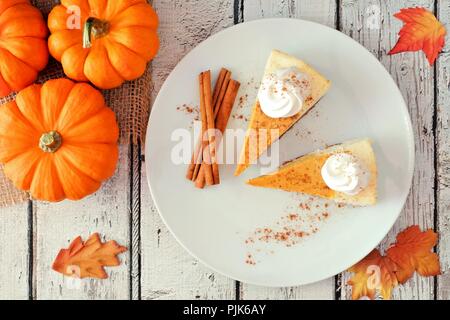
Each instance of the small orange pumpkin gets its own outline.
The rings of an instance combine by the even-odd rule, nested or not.
[[[46,24],[40,11],[31,5],[28,0],[0,0],[0,97],[8,96],[12,91],[18,91],[33,83],[37,78],[38,72],[44,69],[48,62],[48,54],[47,40],[48,30]]]
[[[155,56],[159,49],[159,39],[157,33],[159,21],[156,13],[146,0],[61,0],[61,5],[56,6],[51,12],[48,19],[48,24],[51,34],[49,41],[50,52],[54,58],[61,62],[65,73],[69,77],[78,81],[89,81],[99,88],[104,89],[111,89],[119,86],[125,81],[133,80],[142,76],[145,71],[147,63]]]
[[[118,141],[119,131],[115,116],[112,110],[106,106],[102,93],[87,84],[78,84],[66,79],[49,80],[44,85],[32,85],[18,93],[16,100],[0,107],[0,163],[4,164],[4,173],[19,189],[29,191],[34,199],[54,202],[66,199],[78,200],[97,191],[103,182],[114,174],[118,159]]]

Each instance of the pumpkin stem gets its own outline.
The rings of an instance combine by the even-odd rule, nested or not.
[[[47,153],[54,153],[61,147],[62,143],[62,138],[60,134],[56,131],[50,131],[52,132],[44,133],[41,137],[39,142],[39,146],[41,150]]]
[[[93,39],[92,36],[95,38],[99,38],[104,36],[109,33],[108,32],[110,27],[109,22],[105,21],[92,17],[91,17],[86,20],[84,27],[83,34],[83,48],[91,48]]]

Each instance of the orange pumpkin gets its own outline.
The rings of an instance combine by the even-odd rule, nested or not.
[[[78,200],[97,191],[103,182],[114,174],[118,159],[118,139],[119,131],[114,112],[105,105],[104,99],[100,92],[87,84],[81,83],[77,84],[67,79],[48,80],[44,85],[32,85],[18,93],[16,100],[0,107],[0,163],[4,164],[4,173],[19,189],[29,191],[34,199],[56,202],[65,199]]]
[[[38,72],[44,69],[48,62],[48,55],[47,40],[48,30],[42,15],[39,10],[31,5],[28,0],[0,0],[0,98],[8,95],[13,91],[19,91],[34,82],[37,78]]]
[[[144,0],[61,0],[61,5],[56,6],[51,12],[48,19],[48,24],[51,34],[49,41],[49,49],[53,57],[62,63],[65,74],[72,79],[79,81],[89,81],[99,88],[104,89],[111,89],[119,86],[125,81],[133,80],[142,76],[145,71],[147,63],[155,56],[159,49],[159,41],[157,33],[158,23],[158,16],[151,6]]]

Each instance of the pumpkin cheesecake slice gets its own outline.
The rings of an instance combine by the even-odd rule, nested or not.
[[[271,174],[252,179],[247,182],[249,185],[268,188],[279,189],[291,192],[298,192],[333,200],[337,202],[360,206],[375,205],[377,198],[377,172],[376,159],[369,139],[351,141],[303,156],[284,165],[277,171]]]
[[[292,56],[274,49],[268,60],[256,102],[253,108],[240,159],[234,175],[238,176],[252,164],[256,163],[257,159],[277,140],[285,133],[300,119],[323,97],[330,87],[330,82],[315,70],[304,62]]]

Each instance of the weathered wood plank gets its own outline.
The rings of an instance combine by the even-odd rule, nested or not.
[[[161,220],[152,200],[147,182],[143,164],[142,169],[142,177],[141,206],[142,268],[141,281],[142,299],[233,299],[235,295],[235,282],[217,274],[200,264],[178,245]],[[230,0],[213,1],[203,0],[196,1],[172,0],[156,0],[152,3],[159,14],[161,22],[160,33],[162,45],[160,53],[153,63],[154,95],[155,98],[162,84],[170,72],[176,65],[180,59],[199,43],[214,33],[232,25],[234,21],[233,9],[235,4]]]
[[[437,205],[438,223],[437,228],[440,235],[439,252],[442,270],[446,273],[438,277],[437,286],[437,298],[444,300],[450,299],[450,276],[448,273],[450,266],[450,122],[450,112],[449,108],[450,104],[450,44],[448,40],[443,52],[439,58],[436,66],[437,74],[437,116],[436,133],[438,142],[437,145],[437,181],[438,185],[437,194]],[[437,9],[438,17],[442,22],[446,23],[447,30],[450,30],[449,26],[450,16],[450,0],[439,0]]]
[[[104,240],[115,240],[120,244],[130,248],[130,221],[128,212],[129,206],[129,146],[121,146],[119,164],[115,176],[103,186],[99,192],[79,202],[66,201],[58,204],[53,204],[34,202],[34,270],[34,298],[39,299],[130,299],[130,280],[129,251],[119,256],[122,262],[120,267],[108,268],[109,280],[88,279],[76,280],[62,276],[51,269],[52,263],[61,248],[66,248],[73,239],[80,235],[85,240],[93,233],[98,232],[102,235]]]
[[[335,28],[336,26],[336,1],[324,0],[245,0],[243,9],[244,13],[244,21],[249,21],[257,19],[278,17],[299,18],[316,22]]]
[[[434,228],[434,180],[435,176],[434,163],[435,144],[433,131],[434,113],[434,69],[430,67],[422,52],[408,53],[391,56],[386,55],[395,44],[398,38],[397,34],[402,26],[401,22],[392,15],[402,8],[419,6],[434,10],[434,0],[375,1],[371,0],[342,0],[341,5],[341,30],[359,42],[379,58],[398,84],[408,105],[414,128],[416,153],[416,165],[412,189],[403,211],[399,219],[392,230],[380,245],[382,251],[393,241],[400,230],[416,223],[423,228]],[[415,277],[394,291],[393,299],[434,299],[434,278]],[[351,290],[346,284],[349,274],[343,274],[342,283],[341,299],[346,299],[350,297]]]
[[[320,282],[304,286],[283,288],[275,288],[261,287],[245,284],[241,284],[240,298],[243,300],[333,300],[335,296],[334,283],[334,277]]]
[[[141,300],[141,145],[140,144],[130,146],[130,205],[130,231],[131,235],[130,246],[131,296],[132,300]]]
[[[29,298],[29,289],[28,285],[29,277],[29,261],[30,257],[28,247],[28,203],[24,203],[16,206],[0,209],[0,300],[13,300],[18,299],[23,300]]]
[[[335,28],[336,26],[336,2],[327,0],[283,0],[279,1],[273,0],[244,0],[243,16],[244,21],[248,21],[257,19],[275,17],[281,17],[300,18],[317,22]],[[240,299],[334,299],[335,295],[334,282],[334,277],[318,283],[306,286],[286,288],[267,288],[254,286],[246,284],[241,284],[241,288]]]

